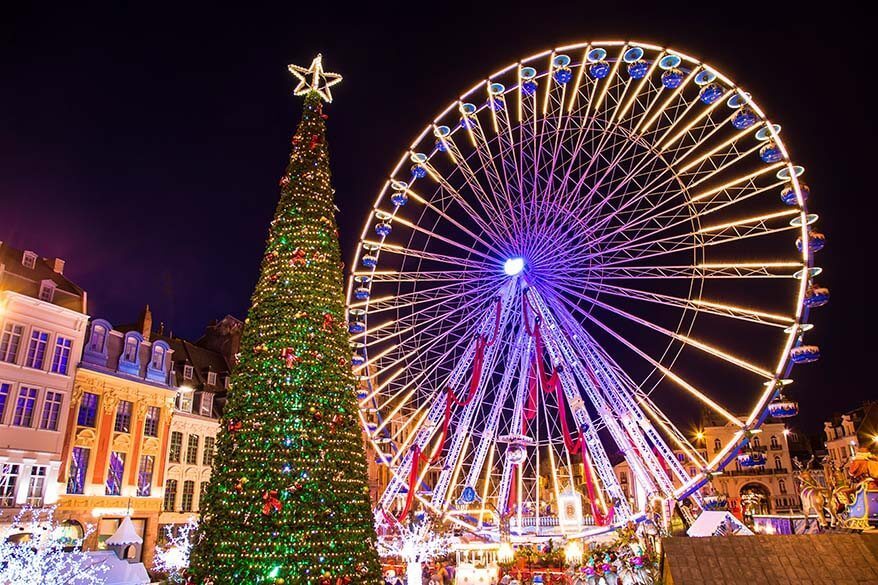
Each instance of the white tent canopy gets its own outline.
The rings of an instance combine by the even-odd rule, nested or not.
[[[687,531],[687,535],[691,537],[727,536],[736,535],[753,535],[752,531],[733,515],[727,511],[704,511],[695,521]]]
[[[119,546],[138,545],[143,543],[143,539],[138,535],[129,515],[125,516],[117,529],[111,537],[106,540],[106,546]]]

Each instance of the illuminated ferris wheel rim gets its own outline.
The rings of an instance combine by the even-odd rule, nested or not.
[[[578,68],[577,87],[594,49],[604,49],[609,62],[616,64],[611,79],[629,51],[636,48],[657,53],[658,57],[652,57],[650,75],[661,59],[672,56],[678,59],[677,65],[689,68],[687,80],[693,78],[698,71],[706,71],[729,89],[716,103],[721,103],[730,95],[738,97],[740,106],[745,106],[754,112],[762,126],[762,143],[775,143],[780,152],[783,162],[775,167],[780,175],[785,170],[785,178],[795,190],[796,211],[793,226],[799,228],[802,241],[808,242],[809,228],[815,217],[808,215],[799,179],[802,169],[793,164],[779,133],[779,127],[771,123],[746,91],[720,72],[681,52],[655,45],[630,41],[611,40],[568,45],[538,53],[502,68],[476,84],[451,103],[419,134],[399,160],[379,193],[369,219],[365,224],[355,255],[357,261],[367,252],[363,245],[372,245],[376,253],[381,253],[381,245],[370,244],[369,232],[375,219],[392,221],[395,216],[381,210],[382,204],[391,193],[409,190],[410,184],[405,176],[406,165],[419,161],[418,146],[432,135],[454,136],[457,132],[465,132],[459,124],[444,125],[443,120],[466,108],[476,108],[470,114],[475,115],[489,107],[489,101],[480,106],[472,106],[468,100],[478,103],[477,92],[487,90],[487,96],[514,94],[520,91],[523,72],[541,60],[548,58],[549,70],[534,69],[533,79],[547,80],[544,103],[548,103],[558,56],[583,50],[583,60],[576,64],[568,62],[571,68]],[[733,456],[740,447],[741,440],[757,430],[764,416],[769,403],[781,387],[789,382],[790,352],[804,329],[807,311],[804,300],[809,288],[810,278],[820,270],[812,267],[814,255],[806,244],[802,248],[798,276],[796,310],[778,359],[752,412],[741,422],[735,437],[692,478],[674,491],[675,496],[687,495]],[[497,270],[509,276],[518,276],[525,268],[528,261],[514,254],[500,260]],[[518,84],[507,87],[494,81],[517,70]],[[353,293],[357,285],[352,274],[349,281],[348,306],[356,305]],[[416,498],[423,504],[441,513],[428,498],[416,493]],[[380,454],[382,445],[368,432],[370,442]],[[360,410],[364,428],[369,428],[365,410]],[[394,476],[402,472],[399,467],[389,466]],[[620,49],[618,56],[609,57],[610,50]],[[449,519],[459,522],[453,514]],[[438,153],[431,151],[429,157]],[[378,271],[373,265],[372,272]]]

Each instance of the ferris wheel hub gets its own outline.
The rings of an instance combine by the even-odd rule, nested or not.
[[[514,257],[506,260],[504,264],[504,271],[506,275],[511,276],[516,276],[524,270],[525,266],[525,262],[523,258],[519,257]]]

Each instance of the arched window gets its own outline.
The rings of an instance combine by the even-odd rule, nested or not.
[[[786,494],[787,492],[786,484],[784,479],[780,479],[778,483],[778,487],[781,494]]]
[[[105,326],[96,322],[92,327],[89,344],[89,348],[93,351],[102,353],[104,350],[107,334],[107,330]]]
[[[130,335],[125,338],[124,352],[123,350],[123,360],[134,364],[138,359],[139,341],[136,336]]]
[[[779,448],[779,443],[777,437],[773,434],[770,439],[770,444],[772,449],[776,449]]]
[[[163,346],[157,344],[153,348],[152,356],[151,361],[151,368],[158,370],[163,369],[164,364],[165,350]]]
[[[721,450],[721,440],[718,438],[717,437],[714,441],[714,450],[718,452],[719,451]]]
[[[760,441],[758,436],[752,438],[752,446],[756,448],[758,448],[761,446]]]
[[[782,464],[781,459],[779,456],[775,456],[774,459],[774,466],[776,470],[781,470],[782,468]]]

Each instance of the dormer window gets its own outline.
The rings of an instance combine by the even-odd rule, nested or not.
[[[193,366],[189,365],[184,365],[183,372],[183,378],[186,380],[190,380],[193,378],[194,370]]]
[[[151,368],[157,370],[161,370],[163,369],[165,354],[165,349],[160,345],[155,345],[153,349],[152,357],[151,362]]]
[[[181,411],[191,413],[193,406],[193,388],[186,386],[184,386],[179,389],[177,396],[177,409]]]
[[[227,391],[230,387],[230,381],[231,377],[230,376],[226,376],[224,380],[224,387]]]
[[[199,414],[202,416],[209,417],[212,415],[213,405],[213,394],[208,392],[202,392],[200,397]]]
[[[22,258],[22,265],[26,268],[31,269],[35,268],[37,258],[37,254],[31,251],[24,251]]]
[[[139,346],[139,342],[137,338],[133,336],[128,336],[125,341],[125,345],[124,349],[123,358],[125,361],[133,363],[137,361],[138,350]]]
[[[42,280],[40,287],[39,294],[38,296],[40,300],[51,303],[53,301],[56,287],[56,284],[51,280]]]
[[[217,381],[217,373],[215,372],[208,372],[207,380],[207,384],[210,385],[216,385]]]

